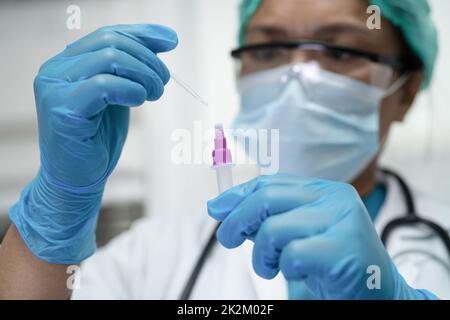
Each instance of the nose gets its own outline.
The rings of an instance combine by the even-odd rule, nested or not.
[[[314,56],[311,51],[310,51],[298,49],[292,51],[291,60],[290,62],[293,63],[303,63],[308,62],[312,60],[314,60]]]

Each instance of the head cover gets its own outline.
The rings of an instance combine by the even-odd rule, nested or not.
[[[436,60],[438,50],[437,31],[431,17],[428,0],[370,0],[371,4],[379,6],[382,14],[394,25],[400,29],[407,43],[424,65],[424,75],[423,88],[428,87],[431,81]],[[243,45],[246,29],[249,21],[263,0],[243,0],[240,7],[240,20],[239,43]]]

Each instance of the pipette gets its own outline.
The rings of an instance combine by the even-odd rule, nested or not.
[[[177,75],[172,72],[171,73],[171,78],[181,87],[188,93],[204,106],[207,107],[208,107],[208,103],[198,94],[188,85],[183,81]]]

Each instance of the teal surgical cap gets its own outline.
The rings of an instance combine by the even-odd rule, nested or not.
[[[423,88],[428,87],[431,81],[438,51],[438,46],[437,31],[431,17],[431,12],[428,0],[369,0],[371,4],[376,5],[380,8],[382,15],[386,17],[394,25],[400,29],[407,43],[424,65],[424,77]],[[242,46],[246,30],[249,21],[263,0],[243,0],[240,7],[240,22],[239,41]]]

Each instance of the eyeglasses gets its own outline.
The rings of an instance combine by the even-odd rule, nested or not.
[[[368,83],[393,81],[395,71],[400,75],[410,70],[421,67],[420,63],[414,59],[404,58],[394,58],[386,55],[378,54],[359,49],[346,47],[317,41],[301,41],[282,41],[251,45],[244,46],[232,51],[231,55],[239,64],[239,75],[246,75],[265,70],[275,68],[295,62],[300,53],[302,54],[302,60],[311,61],[316,61],[322,69],[347,76]]]

